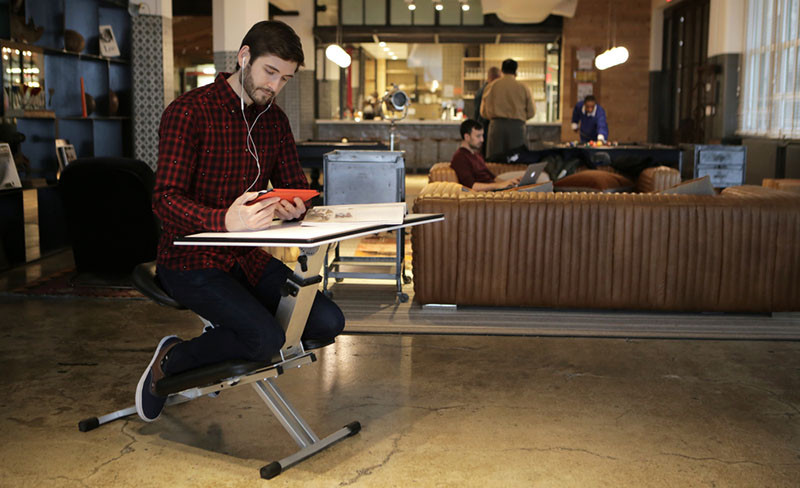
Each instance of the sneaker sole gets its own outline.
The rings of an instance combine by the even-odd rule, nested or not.
[[[136,388],[135,401],[137,413],[141,419],[147,422],[152,422],[156,420],[160,417],[160,414],[152,419],[148,419],[145,415],[142,408],[142,390],[147,377],[158,355],[166,342],[179,336],[173,335],[163,337],[158,345],[149,364],[140,378]]]

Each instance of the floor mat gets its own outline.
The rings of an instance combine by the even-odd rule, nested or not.
[[[106,276],[84,273],[78,273],[73,269],[67,269],[44,277],[20,287],[14,289],[9,293],[15,295],[62,297],[90,297],[136,299],[146,299],[143,295],[132,287],[127,277],[115,276]]]

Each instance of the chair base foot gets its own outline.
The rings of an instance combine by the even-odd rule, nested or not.
[[[355,421],[348,424],[344,427],[324,438],[279,461],[275,461],[262,467],[260,471],[261,478],[266,479],[271,479],[277,476],[287,469],[313,456],[334,444],[348,437],[352,437],[360,432],[361,428],[360,422]]]

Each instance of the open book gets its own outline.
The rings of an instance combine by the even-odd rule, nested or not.
[[[306,226],[312,226],[329,224],[350,223],[402,224],[406,213],[406,205],[404,201],[395,203],[363,204],[320,206],[308,210],[301,225]]]

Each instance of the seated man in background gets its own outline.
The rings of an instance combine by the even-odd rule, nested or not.
[[[515,186],[519,183],[521,177],[504,180],[497,177],[489,170],[480,152],[484,139],[484,130],[480,123],[472,119],[467,119],[460,125],[461,143],[451,159],[450,167],[456,172],[459,183],[476,191],[487,191],[503,189]]]

